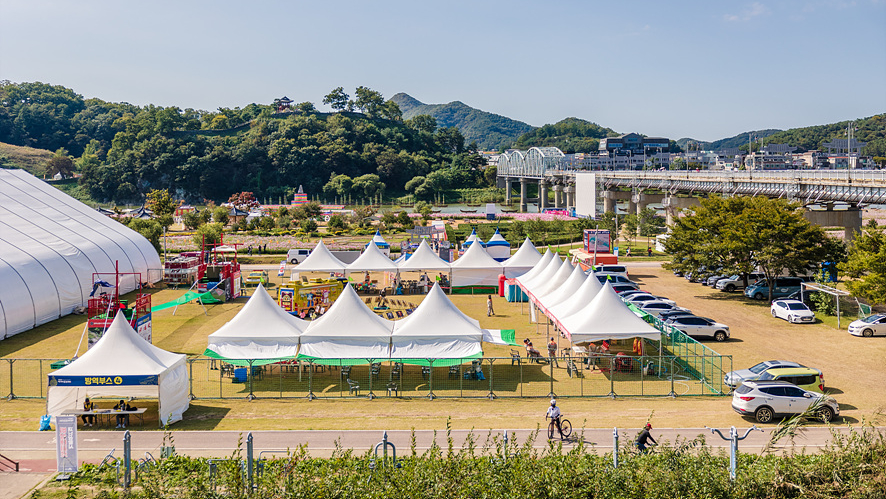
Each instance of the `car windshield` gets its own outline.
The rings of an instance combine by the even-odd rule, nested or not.
[[[761,373],[762,372],[770,366],[765,362],[763,362],[754,366],[749,369],[752,373],[757,374]]]
[[[878,315],[874,315],[861,319],[861,320],[866,323],[875,323],[884,317],[884,315],[880,314],[876,314]]]
[[[761,374],[760,379],[763,380],[772,380],[777,378],[769,372],[765,372]]]
[[[804,310],[808,311],[809,309],[805,304],[799,303],[789,303],[787,307],[791,310]]]

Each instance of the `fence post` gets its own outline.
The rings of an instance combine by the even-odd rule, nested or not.
[[[618,468],[619,448],[619,438],[618,431],[617,427],[613,427],[613,462],[614,468]]]
[[[433,359],[427,359],[429,363],[429,367],[428,378],[429,391],[428,396],[429,400],[434,400],[436,397],[433,392],[433,386],[432,382],[433,378]]]
[[[674,361],[675,357],[671,355],[670,362],[669,374],[670,380],[670,392],[668,396],[674,398],[677,396],[674,390],[674,378],[675,374],[674,369]]]
[[[193,391],[193,365],[196,359],[188,359],[189,375],[189,400],[195,400],[196,397]]]
[[[253,359],[248,359],[248,365],[247,378],[249,385],[249,393],[247,397],[247,400],[251,401],[255,399],[253,391],[253,381],[254,377],[253,372]]]
[[[494,358],[489,358],[489,393],[487,396],[488,399],[493,400],[498,397],[494,394],[493,387],[493,366]]]
[[[554,362],[553,357],[549,357],[550,377],[550,391],[548,395],[549,398],[555,398],[556,396],[554,389]]]
[[[313,387],[313,383],[312,385],[313,379],[314,367],[313,360],[309,360],[308,363],[309,374],[308,387],[308,392],[307,399],[310,401],[315,399],[317,397],[313,393],[312,389]]]
[[[609,365],[610,388],[610,392],[608,395],[609,397],[615,399],[617,394],[614,391],[614,378],[616,373],[615,364],[616,361],[614,356],[609,356],[609,360],[610,366]]]
[[[13,379],[13,364],[15,361],[15,359],[8,359],[9,367],[9,393],[7,396],[7,400],[10,401],[16,398],[14,394],[13,387],[14,384]]]
[[[246,451],[247,453],[247,472],[249,484],[249,488],[247,493],[251,495],[253,491],[254,486],[253,467],[253,457],[254,445],[252,433],[251,432],[247,434],[247,439],[246,443],[247,447]]]
[[[129,429],[124,432],[123,443],[124,476],[124,489],[129,489],[131,482],[131,435]]]

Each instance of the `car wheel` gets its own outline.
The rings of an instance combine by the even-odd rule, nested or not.
[[[771,313],[774,318],[777,318],[777,314],[775,310],[773,309],[771,309]]]
[[[817,411],[818,418],[823,422],[827,423],[831,422],[834,418],[834,411],[829,407],[823,407]]]
[[[760,406],[754,413],[755,420],[759,423],[767,423],[771,422],[774,416],[772,409],[766,406]]]
[[[764,295],[762,293],[758,292],[759,293],[754,294],[753,298],[756,300],[762,300],[764,299]]]
[[[714,338],[717,342],[721,342],[725,340],[726,338],[726,333],[723,331],[717,331],[714,336]]]
[[[290,260],[290,263],[294,265],[299,263],[298,262],[297,259],[293,258],[294,259]]]
[[[736,288],[735,285],[731,284],[729,284],[725,287],[725,291],[730,292],[734,292]]]
[[[862,336],[865,337],[872,337],[873,335],[873,330],[869,328],[867,328],[862,332]]]

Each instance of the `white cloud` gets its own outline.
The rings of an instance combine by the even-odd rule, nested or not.
[[[724,20],[731,22],[746,22],[758,17],[769,13],[769,9],[761,3],[757,2],[753,2],[749,7],[739,14],[728,14],[724,16]]]

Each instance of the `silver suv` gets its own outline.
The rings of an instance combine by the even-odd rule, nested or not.
[[[744,281],[741,274],[736,274],[727,278],[721,279],[717,281],[715,287],[720,290],[730,292],[744,288]],[[748,274],[748,281],[749,285],[760,279],[766,277],[761,273],[756,272]]]
[[[815,416],[827,424],[839,415],[839,406],[835,400],[829,396],[805,390],[793,384],[783,381],[744,381],[734,392],[732,406],[737,413],[743,416],[751,416],[759,423],[770,423],[774,418],[801,414],[816,403]]]

